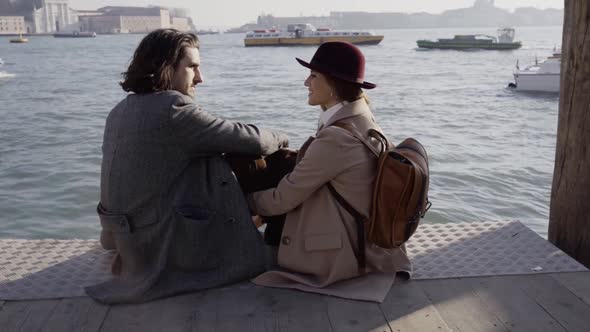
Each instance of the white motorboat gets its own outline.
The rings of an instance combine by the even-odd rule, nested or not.
[[[1,57],[0,59],[0,65],[3,65],[4,63]]]
[[[535,60],[535,64],[528,66],[524,69],[520,69],[517,62],[516,70],[514,73],[515,84],[513,85],[517,91],[553,92],[558,94],[560,87],[561,52],[558,50],[554,50],[553,55],[541,62]]]

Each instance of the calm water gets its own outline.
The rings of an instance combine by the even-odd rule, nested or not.
[[[473,33],[495,34],[495,29],[384,30],[385,39],[380,45],[362,47],[368,62],[366,79],[378,84],[378,88],[369,92],[375,115],[383,128],[394,141],[410,136],[417,138],[426,146],[431,158],[431,199],[433,206],[427,215],[427,222],[474,222],[485,220],[518,219],[542,235],[546,236],[557,126],[558,97],[553,95],[522,95],[507,89],[517,58],[522,66],[550,55],[553,47],[561,45],[561,28],[517,28],[517,38],[523,41],[523,49],[513,51],[417,51],[414,40]],[[99,195],[100,150],[105,119],[110,109],[125,96],[117,83],[142,35],[100,36],[94,39],[55,39],[51,37],[32,37],[27,45],[8,44],[8,38],[0,38],[0,56],[6,63],[0,67],[0,238],[92,238],[98,236],[99,228],[95,208]],[[233,120],[255,123],[264,127],[283,130],[292,137],[292,147],[297,147],[313,132],[317,122],[318,110],[306,105],[307,90],[302,86],[308,72],[294,61],[294,56],[310,60],[316,47],[270,48],[245,48],[242,44],[243,34],[203,36],[201,55],[205,84],[199,86],[197,100],[208,112]]]

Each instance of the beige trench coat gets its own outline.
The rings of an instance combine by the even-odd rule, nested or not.
[[[317,136],[308,147],[303,147],[305,154],[293,171],[282,179],[276,188],[254,193],[249,196],[249,206],[259,215],[275,215],[287,213],[286,219],[278,254],[278,264],[284,271],[269,271],[252,280],[258,285],[295,288],[313,292],[317,288],[324,288],[336,282],[359,276],[358,263],[355,254],[357,246],[355,220],[335,199],[324,184],[331,182],[337,191],[358,211],[365,215],[369,215],[376,165],[376,157],[359,141],[344,129],[330,125],[336,122],[348,123],[362,133],[366,133],[370,128],[379,129],[365,100],[360,99],[346,105],[335,114],[323,128],[318,131]],[[411,273],[411,264],[404,249],[385,249],[366,243],[367,272],[383,272],[392,277],[399,271]],[[365,283],[361,287],[366,287],[372,283]],[[364,291],[356,288],[353,292]],[[319,292],[331,294],[325,290]]]

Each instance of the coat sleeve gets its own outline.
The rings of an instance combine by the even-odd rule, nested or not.
[[[305,155],[292,171],[281,180],[276,188],[266,190],[253,193],[248,196],[248,202],[251,209],[257,214],[266,216],[279,215],[291,211],[305,201],[318,189],[344,171],[352,167],[360,161],[348,157],[346,150],[353,144],[359,145],[353,137],[338,128],[325,128],[309,147]]]
[[[281,148],[288,146],[288,139],[286,135],[279,132],[261,129],[254,125],[228,121],[214,116],[197,107],[195,103],[187,97],[178,97],[173,101],[171,117],[171,124],[173,136],[178,138],[178,144],[186,147],[191,154],[208,153],[232,153],[256,155],[269,155]]]

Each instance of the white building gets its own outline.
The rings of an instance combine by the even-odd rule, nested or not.
[[[110,6],[100,8],[96,11],[79,11],[80,31],[91,31],[100,34],[123,33],[146,33],[156,29],[167,28],[174,28],[183,31],[193,31],[194,27],[190,18],[186,17],[178,17],[171,14],[171,12],[181,15],[187,15],[186,11],[182,11],[177,9],[170,9],[163,7],[131,7]]]
[[[26,33],[26,26],[24,16],[0,16],[0,35],[5,34],[15,34]]]
[[[75,23],[78,21],[77,16],[69,7],[69,0],[42,0],[42,4],[40,8],[34,9],[32,24],[35,33],[50,33],[62,30],[66,27]]]

